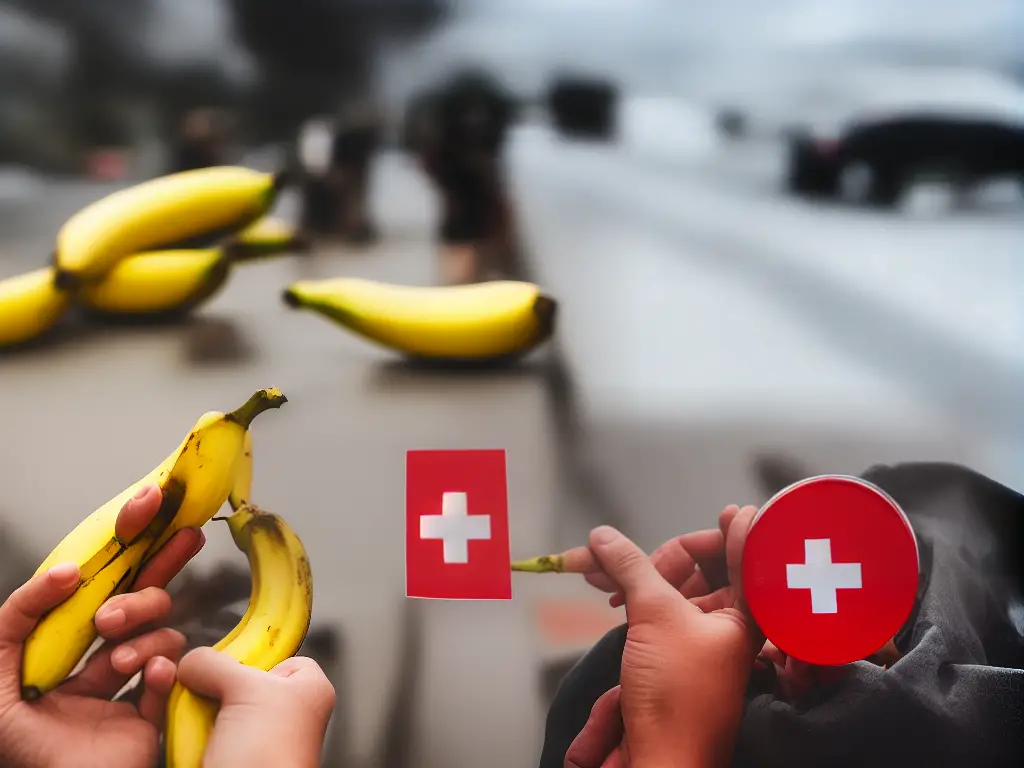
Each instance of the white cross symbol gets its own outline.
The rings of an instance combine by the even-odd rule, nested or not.
[[[805,555],[805,564],[787,564],[787,586],[792,589],[809,589],[811,594],[812,614],[838,614],[837,593],[838,589],[858,589],[862,587],[860,563],[832,563],[830,539],[808,539],[804,541]]]
[[[468,540],[487,540],[491,538],[490,515],[468,515],[467,493],[462,492],[445,492],[442,497],[442,515],[425,515],[420,518],[420,539],[443,540],[443,557],[446,564],[468,564]]]

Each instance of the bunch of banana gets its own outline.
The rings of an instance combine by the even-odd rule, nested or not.
[[[307,236],[287,222],[275,217],[264,217],[236,234],[229,241],[241,258],[251,258],[291,251],[300,252],[309,250],[311,244]]]
[[[247,610],[235,628],[213,647],[247,666],[267,671],[298,652],[309,628],[312,610],[312,576],[309,561],[301,541],[281,517],[263,511],[247,502],[248,489],[240,476],[232,502],[235,511],[227,520],[234,542],[247,555],[252,576],[251,596]],[[201,768],[204,754],[217,714],[217,703],[192,693],[177,682],[170,694],[167,706],[165,736],[166,764],[168,768]]]
[[[549,338],[554,332],[557,302],[531,283],[511,281],[494,281],[477,284],[440,287],[401,286],[354,278],[338,278],[318,281],[299,281],[290,286],[282,296],[287,305],[314,311],[375,342],[414,357],[453,360],[488,360],[524,354]]]
[[[61,289],[74,289],[99,282],[125,257],[147,251],[208,247],[248,226],[267,213],[288,179],[284,174],[269,174],[242,167],[223,166],[187,171],[157,178],[110,194],[73,215],[59,231],[54,255],[55,283]]]
[[[80,583],[76,591],[41,620],[25,643],[22,664],[22,696],[30,701],[55,688],[73,670],[97,637],[93,618],[97,610],[111,596],[128,591],[143,565],[176,532],[184,527],[201,526],[211,519],[234,491],[245,470],[246,453],[251,459],[251,442],[246,440],[252,420],[265,410],[279,407],[288,400],[277,388],[258,390],[243,406],[229,413],[209,412],[200,417],[185,440],[158,467],[87,517],[54,549],[37,570],[37,574],[63,562],[76,562],[80,568]],[[158,484],[164,494],[161,508],[150,525],[132,539],[124,542],[116,536],[116,520],[122,506],[144,485]]]
[[[69,299],[66,293],[57,289],[54,284],[52,268],[44,268],[0,281],[0,348],[19,345],[37,338],[54,326],[68,305]]]

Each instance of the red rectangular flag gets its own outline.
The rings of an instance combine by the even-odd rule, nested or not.
[[[510,600],[512,593],[505,450],[412,450],[407,452],[406,569],[407,596],[417,598],[480,600]]]

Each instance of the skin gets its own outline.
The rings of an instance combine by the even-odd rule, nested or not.
[[[175,681],[175,665],[185,648],[186,638],[175,630],[159,627],[171,612],[171,600],[164,587],[200,550],[206,540],[199,529],[184,529],[173,536],[140,574],[132,592],[110,598],[96,614],[95,623],[104,642],[80,671],[38,701],[25,703],[20,696],[20,669],[23,644],[43,614],[71,595],[78,584],[78,567],[72,563],[59,565],[35,577],[14,592],[0,608],[0,765],[16,768],[136,768],[147,768],[156,762],[167,694]],[[131,538],[143,529],[158,512],[162,494],[157,486],[145,487],[121,509],[116,525],[118,537]],[[113,698],[141,670],[142,683],[118,701]]]
[[[721,514],[718,531],[702,531],[672,540],[650,558],[619,532],[605,526],[592,531],[589,545],[602,570],[586,577],[592,585],[613,593],[612,604],[625,604],[628,627],[619,686],[603,695],[594,706],[589,721],[566,753],[566,768],[642,768],[671,765],[681,768],[705,768],[729,765],[750,672],[764,640],[745,607],[738,585],[742,552],[756,507],[729,507]],[[697,568],[698,558],[705,560],[709,568]]]
[[[290,658],[268,672],[244,666],[226,654],[207,648],[198,648],[187,655],[179,664],[178,676],[182,684],[194,692],[220,702],[220,707],[204,760],[204,768],[232,768],[243,765],[249,768],[318,768],[328,723],[335,704],[335,689],[315,660],[303,657]]]

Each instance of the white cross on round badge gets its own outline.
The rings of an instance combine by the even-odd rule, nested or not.
[[[876,652],[897,634],[910,615],[917,593],[919,561],[916,539],[908,519],[893,499],[874,485],[855,477],[833,475],[810,478],[795,484],[775,495],[756,515],[745,545],[743,557],[743,590],[752,615],[769,640],[783,652],[805,662],[822,665],[836,665],[862,660]]]

